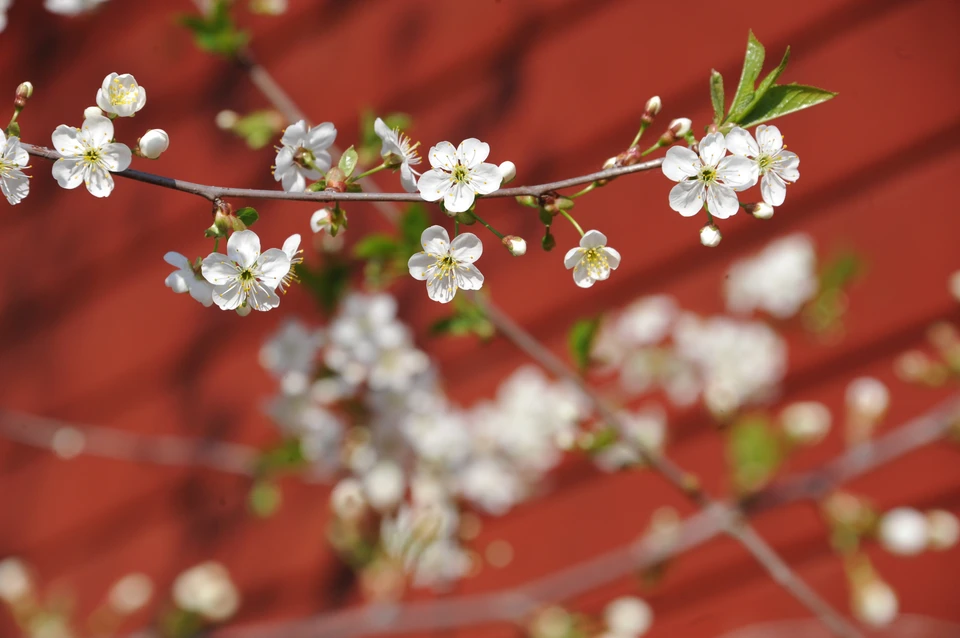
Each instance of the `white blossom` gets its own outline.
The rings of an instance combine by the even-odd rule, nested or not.
[[[799,158],[794,152],[785,150],[783,143],[783,137],[776,126],[761,125],[756,128],[756,140],[745,130],[739,127],[734,128],[726,135],[726,144],[729,151],[735,155],[748,158],[754,163],[760,176],[761,192],[764,202],[774,207],[782,205],[785,199],[787,184],[795,182],[799,179]]]
[[[426,172],[419,178],[417,186],[424,200],[432,202],[442,199],[447,213],[465,212],[472,206],[477,195],[487,195],[499,189],[502,181],[502,176],[498,165],[485,162],[489,154],[489,145],[475,138],[466,139],[456,148],[449,142],[444,141],[432,147],[429,153],[429,159],[432,169]]]
[[[23,561],[15,557],[9,557],[0,561],[0,599],[8,603],[14,603],[26,597],[31,593],[33,586],[29,571]]]
[[[138,144],[140,154],[144,157],[150,159],[158,159],[162,153],[168,149],[169,145],[169,138],[167,133],[161,129],[150,129],[139,139]]]
[[[853,597],[852,611],[861,622],[874,627],[882,627],[888,625],[896,618],[899,607],[898,600],[895,592],[889,585],[878,578],[872,578],[871,580],[856,587]]]
[[[203,276],[199,271],[195,270],[188,258],[179,253],[171,251],[164,255],[164,261],[178,269],[168,275],[164,284],[176,293],[182,293],[189,292],[192,297],[206,307],[213,305],[213,287]]]
[[[784,431],[791,440],[801,444],[810,445],[820,442],[825,438],[831,427],[832,417],[828,408],[820,402],[812,401],[793,402],[780,413],[780,421]]]
[[[145,88],[138,85],[133,75],[111,73],[104,78],[101,88],[97,90],[96,105],[106,113],[124,117],[133,116],[145,106],[147,96]]]
[[[511,235],[503,238],[502,242],[512,256],[522,256],[526,254],[527,244],[523,238]]]
[[[286,319],[281,326],[261,347],[259,357],[261,365],[276,377],[281,379],[290,374],[300,375],[305,378],[313,373],[316,366],[316,359],[322,343],[322,336],[320,332],[309,328],[302,322],[296,319]]]
[[[324,353],[324,361],[327,366],[338,373],[348,385],[358,385],[366,380],[372,368],[380,359],[383,352],[407,345],[410,340],[409,329],[396,319],[397,303],[392,296],[385,294],[370,295],[355,293],[346,297],[340,305],[339,313],[330,326],[327,335],[329,343]]]
[[[349,477],[338,482],[331,491],[330,498],[331,509],[339,517],[345,519],[355,519],[366,509],[366,499],[361,482],[355,478]]]
[[[670,191],[670,207],[685,217],[694,216],[706,204],[710,213],[716,218],[723,219],[734,215],[740,206],[735,192],[745,190],[757,183],[758,171],[756,164],[744,157],[733,156],[725,157],[726,149],[723,133],[709,134],[700,141],[699,156],[688,148],[674,146],[667,151],[662,167],[663,173],[670,179],[679,183]]]
[[[12,0],[0,0],[0,33],[4,30],[8,22],[7,13],[12,2]]]
[[[285,192],[305,192],[307,179],[318,180],[331,166],[332,158],[327,149],[335,142],[337,131],[332,123],[326,122],[308,129],[305,121],[301,120],[286,128],[281,139],[282,146],[278,149],[273,173],[276,181],[280,181]]]
[[[614,600],[608,604],[604,610],[604,621],[609,631],[619,638],[629,638],[641,636],[647,632],[653,623],[653,612],[649,605],[641,599],[633,596],[625,596]]]
[[[62,188],[72,189],[84,183],[90,193],[97,197],[108,197],[114,188],[114,181],[110,173],[124,171],[129,167],[132,157],[131,151],[126,145],[113,142],[114,130],[113,124],[108,118],[101,116],[87,117],[80,129],[59,125],[52,135],[53,145],[61,156],[53,165],[52,174]]]
[[[920,512],[910,507],[899,507],[886,512],[880,519],[878,530],[878,540],[885,549],[892,553],[902,555],[915,555],[920,553],[926,548],[928,541],[928,519]]]
[[[231,310],[247,305],[258,311],[267,311],[279,305],[279,298],[275,291],[290,268],[291,262],[287,254],[281,249],[270,249],[261,254],[259,237],[252,230],[233,232],[227,243],[227,254],[212,253],[202,261],[201,271],[204,278],[214,286],[212,299],[222,310]]]
[[[384,350],[376,362],[369,371],[368,381],[372,390],[388,390],[394,392],[405,392],[418,375],[426,371],[430,363],[426,354],[414,347],[405,345],[395,348]]]
[[[72,16],[91,11],[107,0],[45,0],[44,7],[50,12],[63,15]]]
[[[474,264],[481,255],[483,248],[481,241],[473,233],[463,233],[450,242],[449,235],[443,227],[435,225],[424,230],[421,237],[421,244],[424,250],[411,256],[408,262],[408,266],[411,276],[418,280],[425,281],[429,298],[444,304],[452,301],[458,289],[471,290],[478,290],[482,287],[484,278]]]
[[[850,411],[859,416],[871,420],[879,419],[886,411],[889,405],[889,392],[886,386],[878,379],[871,377],[859,377],[848,384],[845,395],[847,405]]]
[[[582,236],[578,247],[570,249],[564,257],[564,264],[567,270],[573,269],[573,277],[576,284],[582,288],[589,288],[597,281],[602,281],[608,279],[611,271],[616,269],[620,265],[621,257],[619,252],[606,246],[607,238],[603,233],[595,230],[589,230]]]
[[[0,130],[0,190],[10,204],[15,205],[22,201],[29,193],[29,177],[22,171],[29,167],[29,154],[21,145],[19,138],[15,136],[6,137],[4,130]]]
[[[378,463],[372,468],[367,473],[363,478],[363,485],[367,500],[374,509],[382,512],[391,510],[398,505],[403,497],[406,487],[405,477],[402,468],[392,461],[385,460]]]
[[[401,184],[405,191],[410,193],[417,192],[417,180],[421,174],[411,167],[422,163],[416,149],[419,144],[411,144],[410,138],[399,131],[390,129],[381,118],[377,118],[374,124],[374,131],[382,141],[381,156],[388,167],[400,169],[401,177]]]
[[[492,456],[484,456],[470,462],[459,474],[459,488],[464,497],[488,513],[495,515],[503,515],[524,497],[523,485],[513,468],[507,462]]]
[[[932,510],[927,512],[928,532],[928,545],[931,549],[938,550],[944,550],[953,547],[960,539],[960,520],[951,512],[944,510]]]
[[[722,239],[722,235],[716,225],[710,224],[701,228],[700,232],[699,232],[701,244],[706,247],[714,247],[718,246]]]
[[[275,398],[268,404],[266,412],[286,436],[294,436],[299,440],[302,455],[313,464],[313,469],[320,474],[326,474],[338,468],[340,461],[340,445],[344,428],[343,424],[334,413],[313,401],[308,394],[285,393]]]
[[[618,415],[617,428],[619,440],[603,450],[594,459],[603,470],[613,471],[643,463],[643,451],[655,457],[663,452],[666,442],[667,429],[666,414],[660,406],[651,406],[634,413],[622,410]]]
[[[179,574],[173,584],[173,598],[176,605],[182,609],[194,612],[213,622],[221,622],[231,617],[238,609],[240,600],[238,591],[224,566],[214,561],[208,561],[195,566]]]
[[[654,96],[649,98],[645,105],[645,113],[651,116],[659,114],[662,108],[662,102],[660,96]]]
[[[779,319],[785,319],[794,315],[818,293],[819,279],[816,269],[816,255],[812,240],[808,235],[798,233],[787,236],[772,242],[755,256],[737,261],[731,267],[725,280],[724,291],[728,310],[737,313],[749,313],[757,309],[762,310]]]
[[[679,309],[675,300],[667,295],[655,295],[636,300],[627,306],[616,321],[614,330],[618,340],[628,347],[643,346],[658,343],[666,337],[679,313]]]
[[[680,138],[684,137],[690,132],[692,125],[692,121],[688,118],[676,118],[669,123],[668,130],[673,131],[675,137]]]
[[[285,292],[294,282],[298,282],[299,278],[294,267],[303,262],[303,250],[299,248],[302,237],[298,234],[293,234],[286,239],[282,245],[281,249],[288,258],[290,262],[290,266],[286,274],[281,278],[281,282],[278,287],[281,292]]]
[[[140,573],[131,573],[118,580],[111,588],[108,594],[108,603],[113,610],[122,615],[132,614],[145,606],[149,601],[153,593],[153,583],[147,575]]]

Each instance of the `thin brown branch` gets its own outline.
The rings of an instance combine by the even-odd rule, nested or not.
[[[218,198],[237,198],[294,201],[327,202],[424,202],[419,193],[394,192],[340,192],[330,191],[308,192],[290,192],[272,190],[225,187],[199,184],[135,170],[128,169],[114,174],[116,176],[199,196],[212,201]],[[662,157],[630,166],[613,168],[550,183],[501,189],[482,198],[496,198],[530,196],[539,197],[549,192],[591,183],[603,179],[607,180],[624,175],[654,169],[662,164]],[[32,156],[54,161],[60,158],[59,153],[50,148],[23,143],[23,148]]]
[[[737,522],[738,510],[731,504],[714,504],[687,518],[682,524],[676,542],[667,547],[654,545],[642,539],[519,586],[500,592],[394,605],[370,604],[290,622],[267,625],[227,628],[215,633],[216,638],[342,637],[438,630],[495,622],[521,622],[545,605],[569,599],[693,549],[732,529],[744,530]],[[821,467],[770,486],[742,505],[742,513],[750,517],[773,507],[808,499],[817,499],[844,483],[876,469],[889,462],[941,439],[960,419],[960,396],[956,396],[875,440],[853,448]],[[779,570],[775,576],[791,582],[790,570],[775,553],[766,559]],[[746,542],[753,545],[756,533],[746,532]],[[845,624],[831,628],[837,633],[848,630]],[[818,606],[820,600],[806,600],[807,606]],[[806,598],[809,589],[794,593]],[[798,485],[817,486],[809,489],[797,489]]]

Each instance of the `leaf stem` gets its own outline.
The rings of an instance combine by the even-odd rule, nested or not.
[[[504,237],[504,235],[498,231],[483,219],[481,218],[474,212],[473,214],[474,218],[499,238],[502,240]]]
[[[566,210],[560,209],[560,213],[572,224],[579,233],[582,238],[585,234],[581,227],[577,222]]]
[[[351,183],[355,182],[365,177],[369,176],[387,168],[387,164],[383,163],[380,165],[372,168],[358,175],[351,177],[348,181]]]

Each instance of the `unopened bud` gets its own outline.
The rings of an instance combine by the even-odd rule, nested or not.
[[[712,224],[703,227],[700,231],[700,240],[703,245],[709,247],[716,247],[720,243],[722,236],[717,226]]]
[[[333,218],[333,212],[328,208],[323,208],[314,212],[310,219],[310,226],[314,233],[318,233],[324,231],[329,231],[331,229]]]
[[[647,102],[645,106],[645,114],[651,116],[656,116],[661,111],[662,105],[661,98],[658,96],[652,96]]]
[[[154,160],[159,158],[162,153],[166,151],[169,145],[169,138],[166,132],[161,129],[150,129],[139,139],[138,144],[140,153],[143,157]]]
[[[33,95],[33,85],[29,82],[23,82],[16,89],[14,105],[17,110],[24,108],[28,99]]]
[[[553,235],[548,231],[544,236],[541,243],[543,250],[547,251],[551,251],[556,245],[556,241]]]
[[[764,202],[760,202],[756,203],[749,203],[743,205],[744,210],[758,219],[769,219],[773,217],[774,213],[774,207]]]
[[[463,225],[472,225],[476,223],[476,218],[472,212],[468,211],[464,211],[457,213],[453,216],[456,221]]]
[[[602,169],[607,170],[617,167],[618,158],[615,156],[607,159],[604,163]]]
[[[215,120],[216,126],[222,130],[231,130],[239,122],[240,118],[238,114],[231,110],[222,110],[216,115]]]
[[[508,235],[502,239],[502,243],[513,256],[523,256],[526,252],[526,241],[522,238],[512,235]]]
[[[85,119],[96,117],[104,117],[103,111],[99,107],[95,106],[91,106],[84,109],[83,115]]]
[[[791,441],[805,445],[811,445],[819,442],[825,438],[831,426],[832,417],[828,408],[821,403],[813,401],[795,402],[785,408],[780,415],[780,420],[784,431]]]
[[[510,161],[505,161],[499,165],[499,169],[501,176],[502,184],[506,184],[514,180],[516,176],[516,167],[514,163]]]
[[[328,172],[325,179],[326,183],[326,191],[345,192],[347,185],[345,181],[346,178],[342,170],[337,167],[333,167]]]
[[[668,128],[677,138],[685,136],[691,129],[692,123],[690,119],[686,118],[678,118],[671,121],[671,122]]]
[[[252,308],[248,303],[243,305],[236,308],[236,312],[239,316],[243,317],[248,315],[252,312]]]
[[[528,207],[535,208],[539,208],[540,204],[538,198],[530,195],[526,195],[522,196],[517,196],[515,199],[518,204]]]

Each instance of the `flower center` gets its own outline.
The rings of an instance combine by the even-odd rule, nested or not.
[[[108,92],[108,98],[111,104],[115,106],[133,104],[137,102],[139,98],[139,87],[126,87],[121,84],[119,79],[115,79]]]
[[[84,150],[82,157],[84,161],[89,164],[95,165],[100,163],[101,159],[101,154],[99,149],[95,148],[88,148]]]
[[[453,180],[459,183],[464,183],[468,181],[469,177],[469,172],[467,168],[461,164],[457,164],[453,170]]]
[[[602,248],[592,248],[587,250],[583,258],[589,276],[595,279],[599,278],[604,273],[609,269],[609,263],[606,254]]]
[[[764,174],[770,169],[774,162],[774,158],[772,156],[763,154],[759,156],[757,160],[760,173]]]
[[[311,151],[303,147],[299,147],[294,154],[294,162],[303,167],[309,169],[314,169],[315,165],[315,156]]]
[[[451,255],[447,254],[437,259],[436,263],[441,272],[445,272],[453,269],[456,267],[456,261]]]
[[[699,180],[706,183],[711,183],[715,180],[717,175],[717,171],[714,167],[706,166],[701,169],[698,176]]]
[[[249,269],[245,269],[240,272],[238,277],[240,281],[242,289],[245,291],[249,291],[254,285],[256,281],[255,275],[253,271]]]

